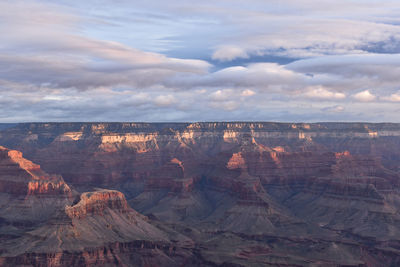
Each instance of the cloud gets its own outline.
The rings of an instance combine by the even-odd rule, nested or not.
[[[229,85],[237,87],[251,87],[269,90],[280,89],[282,86],[295,88],[297,84],[303,83],[305,76],[287,69],[283,66],[275,63],[256,63],[245,66],[239,66],[229,67],[216,72],[211,75],[210,85]]]
[[[232,95],[234,91],[231,89],[226,89],[222,90],[218,90],[210,94],[210,100],[215,101],[224,101],[229,99]]]
[[[154,102],[157,106],[162,107],[169,106],[174,104],[177,102],[176,98],[172,95],[159,95],[161,96],[157,96],[154,100]]]
[[[382,97],[382,99],[387,101],[394,102],[400,102],[400,91],[396,92],[398,93],[394,93],[387,97]]]
[[[365,90],[365,91],[360,92],[353,95],[353,98],[358,101],[365,102],[370,102],[375,100],[376,98],[376,96],[370,93],[369,90]]]
[[[308,1],[295,1],[271,2],[252,1],[251,5],[245,6],[237,1],[224,2],[218,5],[207,3],[197,10],[197,14],[203,12],[204,16],[218,22],[214,27],[211,41],[215,48],[213,54],[223,53],[222,47],[228,46],[238,48],[236,54],[248,57],[264,55],[275,55],[287,57],[298,58],[332,55],[360,54],[378,49],[382,52],[388,52],[394,50],[390,44],[399,40],[400,28],[396,25],[389,22],[398,16],[397,3],[385,1],[385,6],[370,3],[357,3],[341,0],[332,5],[325,1],[314,5]],[[187,15],[192,14],[193,10],[186,7]],[[232,60],[235,56],[227,56],[225,60]]]
[[[356,99],[363,99],[360,101],[372,101],[372,97],[365,92],[359,95],[357,93],[364,91],[374,91],[376,95],[375,99],[379,99],[383,100],[386,95],[398,89],[398,74],[400,70],[400,54],[365,54],[362,55],[329,56],[298,60],[288,64],[284,67],[294,72],[301,73],[310,77],[308,84],[316,84],[327,88],[331,91],[351,95],[357,95]]]
[[[215,109],[221,109],[227,111],[232,111],[238,109],[240,105],[239,104],[238,102],[234,101],[224,101],[226,102],[218,103],[212,102],[208,105],[211,107]]]
[[[83,90],[100,86],[115,86],[124,85],[138,87],[157,85],[164,79],[182,73],[190,73],[197,74],[206,73],[211,65],[205,61],[192,59],[181,59],[169,57],[158,53],[147,52],[112,41],[96,39],[81,35],[74,30],[80,21],[77,16],[70,14],[62,8],[30,2],[25,6],[23,1],[17,1],[18,5],[7,1],[0,4],[0,13],[7,27],[0,27],[0,34],[7,35],[7,42],[3,42],[0,51],[0,65],[2,69],[0,79],[7,80],[11,82],[24,82],[37,85],[47,83],[56,88],[64,88],[71,87]],[[14,10],[16,11],[12,16],[8,15]]]
[[[247,89],[246,89],[241,92],[241,96],[246,96],[244,97],[252,96],[256,94],[253,90]]]
[[[305,97],[313,99],[329,100],[333,100],[342,99],[346,98],[346,95],[344,93],[336,92],[332,92],[322,87],[318,86],[319,87],[310,87],[304,94]]]
[[[136,2],[134,8],[131,1],[121,0],[117,4],[109,0],[80,2],[37,0],[18,0],[0,2],[0,34],[4,35],[0,48],[0,121],[59,120],[155,120],[159,121],[188,120],[378,120],[399,121],[396,111],[400,97],[398,86],[398,74],[400,70],[400,25],[397,1],[385,1],[385,5],[377,1],[324,1],[316,3],[308,0],[252,1],[250,5],[237,0],[224,1],[152,1]]]
[[[180,54],[212,57],[216,60],[228,61],[238,58],[250,58],[262,55],[274,55],[297,58],[331,55],[341,55],[371,52],[392,53],[399,46],[393,45],[399,42],[400,31],[398,23],[398,2],[390,0],[382,1],[355,1],[339,0],[334,2],[326,1],[313,2],[304,0],[298,1],[291,0],[273,1],[252,0],[250,5],[238,0],[224,1],[185,1],[171,0],[166,3],[159,1],[145,1],[135,4],[133,13],[132,1],[122,0],[116,4],[110,1],[103,1],[100,6],[97,1],[90,0],[83,2],[72,3],[64,0],[64,5],[73,6],[80,10],[90,10],[91,19],[101,20],[103,24],[95,26],[106,32],[111,31],[131,32],[135,34],[124,36],[123,41],[144,50],[155,47],[159,52],[171,51],[175,54]]]
[[[240,47],[232,46],[221,46],[223,47],[219,47],[214,53],[213,52],[212,59],[222,61],[231,61],[238,58],[247,58],[249,57],[247,53],[242,49]]]
[[[345,111],[345,107],[341,105],[336,105],[334,106],[327,107],[320,109],[324,112],[333,113],[340,113]]]

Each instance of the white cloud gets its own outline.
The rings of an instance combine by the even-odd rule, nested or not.
[[[281,91],[281,87],[290,87],[293,89],[301,85],[306,77],[302,74],[297,73],[287,69],[283,66],[275,63],[257,63],[255,64],[251,64],[245,67],[243,66],[239,66],[229,67],[211,74],[209,78],[204,80],[209,86],[223,86],[244,87],[257,88],[267,90],[273,90],[277,89]]]
[[[210,94],[210,99],[213,101],[224,101],[229,99],[233,95],[234,91],[231,89],[226,89],[222,90],[218,90]]]
[[[336,105],[334,106],[326,107],[322,109],[322,111],[332,113],[340,113],[345,111],[345,107],[341,105]]]
[[[176,99],[173,95],[159,95],[161,96],[157,96],[154,100],[154,102],[157,106],[164,107],[176,104],[177,100]]]
[[[324,1],[316,3],[308,0],[254,1],[249,5],[237,0],[223,1],[151,1],[137,2],[132,13],[132,1],[121,0],[117,3],[105,0],[100,5],[92,0],[82,2],[37,0],[18,0],[0,2],[0,34],[5,37],[0,46],[0,120],[89,120],[212,120],[243,119],[266,120],[343,120],[398,120],[395,114],[400,98],[398,90],[398,74],[400,70],[400,31],[398,2],[385,0],[385,5],[377,1]],[[278,62],[288,62],[272,55],[299,58],[288,64]],[[207,61],[210,57],[216,62],[214,67]],[[367,109],[363,102],[370,102]],[[328,100],[331,106],[325,107]]]
[[[369,90],[365,90],[365,91],[360,92],[353,95],[353,98],[358,101],[365,102],[370,102],[375,100],[376,98],[376,96],[371,93],[370,92]]]
[[[64,88],[71,87],[84,90],[101,86],[118,86],[123,85],[137,87],[147,87],[160,84],[165,78],[184,73],[199,74],[207,73],[210,64],[202,60],[173,58],[157,53],[147,52],[113,41],[98,39],[89,37],[76,30],[82,21],[80,17],[69,13],[71,10],[54,5],[28,1],[16,1],[16,3],[10,2],[0,2],[0,16],[3,22],[0,28],[0,34],[8,37],[7,41],[2,43],[0,50],[0,66],[3,70],[0,74],[0,79],[7,80],[11,82],[24,82],[37,85],[46,83],[55,88]]]
[[[325,88],[319,86],[317,87],[313,87],[307,88],[305,93],[304,94],[305,97],[314,99],[329,100],[335,100],[347,98],[346,97],[345,93],[335,92],[330,91]]]
[[[396,92],[398,93],[394,93],[387,97],[382,97],[383,100],[394,102],[400,102],[400,91]]]
[[[252,96],[256,94],[253,90],[247,89],[246,89],[241,92],[241,96],[246,96],[244,97]]]
[[[238,58],[247,58],[249,57],[247,53],[241,48],[236,46],[221,46],[223,47],[219,47],[214,53],[213,52],[212,59],[222,61],[231,61]]]

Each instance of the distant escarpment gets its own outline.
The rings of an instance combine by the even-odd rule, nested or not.
[[[24,159],[19,152],[6,149],[0,150],[0,167],[3,176],[0,180],[0,192],[7,195],[7,202],[2,207],[3,220],[9,222],[7,207],[12,199],[18,199],[18,208],[43,202],[39,205],[52,207],[45,216],[36,216],[42,222],[52,222],[15,233],[15,242],[7,241],[8,250],[3,255],[5,262],[39,266],[33,259],[41,259],[47,263],[55,261],[54,266],[77,265],[82,260],[87,265],[130,265],[133,259],[140,261],[139,266],[161,266],[164,258],[167,266],[304,266],[397,266],[400,262],[400,124],[332,123],[203,122],[197,123],[28,123],[0,127],[0,145],[24,152],[25,157],[41,166]],[[24,244],[36,244],[31,247],[17,245],[17,241]],[[40,245],[33,240],[44,240]]]

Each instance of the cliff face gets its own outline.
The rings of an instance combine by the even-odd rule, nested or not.
[[[120,213],[125,213],[129,211],[128,206],[126,200],[124,196],[121,192],[113,190],[101,190],[103,191],[87,192],[80,195],[80,199],[78,203],[72,206],[67,206],[65,209],[67,215],[71,218],[83,218],[87,216],[98,215],[102,216],[107,209],[111,209]]]
[[[22,223],[33,224],[45,221],[50,217],[53,212],[64,205],[69,202],[72,197],[72,192],[70,188],[60,176],[50,175],[41,170],[40,166],[22,157],[21,152],[0,147],[0,208],[0,216],[2,219],[2,225],[6,225],[10,226],[15,224]],[[47,207],[41,210],[41,206]]]
[[[141,170],[145,171],[160,167],[174,158],[184,161],[186,165],[192,162],[197,163],[224,151],[236,153],[237,147],[249,144],[256,144],[277,154],[291,152],[310,152],[314,154],[321,154],[325,152],[335,152],[342,153],[346,151],[353,155],[365,155],[378,158],[385,167],[395,171],[399,171],[400,152],[396,149],[399,145],[400,129],[399,124],[345,124],[341,123],[309,124],[261,123],[183,123],[157,124],[135,123],[54,123],[44,124],[37,123],[33,124],[22,124],[0,131],[0,144],[22,151],[28,158],[33,159],[44,167],[48,172],[61,173],[66,181],[72,184],[93,184],[102,185],[120,183],[139,174]]]
[[[87,241],[93,238],[82,233],[91,233],[94,217],[107,238],[100,243],[83,242],[80,251],[89,247],[93,253],[106,242],[119,242],[117,246],[135,247],[131,240],[150,240],[152,245],[170,243],[170,234],[157,229],[170,225],[194,245],[183,258],[191,258],[195,264],[237,264],[254,266],[269,264],[279,264],[330,266],[344,265],[353,266],[383,266],[398,263],[400,256],[397,245],[400,239],[399,193],[400,185],[400,124],[330,123],[307,124],[279,123],[231,123],[46,123],[20,124],[0,130],[0,144],[23,152],[27,158],[39,164],[47,173],[59,173],[70,186],[78,190],[73,192],[58,175],[50,179],[36,164],[22,158],[20,153],[4,149],[7,160],[0,167],[5,175],[12,166],[23,171],[0,183],[0,188],[15,188],[14,196],[64,196],[69,202],[63,202],[63,220],[73,224],[75,233],[80,231]],[[66,238],[57,253],[73,247]],[[119,221],[119,233],[106,225]],[[18,179],[26,179],[27,186],[14,185]],[[132,210],[130,206],[152,219],[150,225],[145,224],[149,219]],[[39,236],[46,236],[47,231],[41,230]],[[144,233],[155,238],[144,239]],[[177,251],[183,247],[174,245]],[[222,245],[228,241],[228,248]],[[310,246],[316,247],[311,253]]]
[[[193,253],[193,242],[188,238],[166,227],[161,229],[151,223],[148,218],[132,209],[121,192],[113,190],[100,189],[90,192],[79,193],[69,187],[60,175],[50,175],[43,171],[40,166],[22,157],[22,153],[18,151],[0,147],[0,266],[109,266],[118,265],[162,266],[181,265],[187,258],[196,262],[197,258]]]

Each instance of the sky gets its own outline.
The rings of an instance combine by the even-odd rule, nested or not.
[[[187,121],[265,121],[300,122],[337,121],[400,122],[400,8],[400,1],[380,0],[246,0],[204,0],[200,1],[186,0],[87,0],[83,1],[67,0],[1,0],[0,6],[0,122],[61,121],[144,121],[148,122]]]

